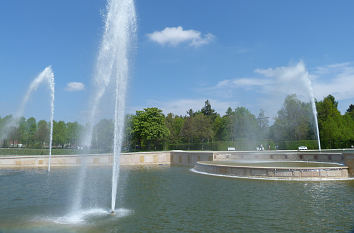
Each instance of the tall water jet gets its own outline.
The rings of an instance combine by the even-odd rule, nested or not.
[[[118,37],[115,77],[116,84],[115,97],[114,138],[113,157],[112,185],[112,189],[111,210],[114,212],[116,204],[116,198],[118,186],[119,176],[120,156],[123,137],[124,122],[125,116],[125,102],[127,83],[129,68],[129,58],[128,54],[132,40],[135,40],[136,26],[136,17],[134,1],[132,0],[118,0],[114,1],[110,1],[112,14],[119,17],[115,19],[116,23],[115,29]]]
[[[303,80],[307,89],[308,90],[311,102],[312,110],[315,123],[317,140],[318,144],[318,148],[320,152],[321,150],[320,137],[319,133],[318,120],[317,115],[317,111],[314,94],[313,91],[311,80],[309,76],[310,76],[307,71],[303,77]],[[303,66],[304,70],[305,68],[302,62],[299,64]]]
[[[91,145],[94,124],[96,119],[97,110],[102,98],[110,84],[115,85],[114,127],[113,150],[112,192],[111,209],[113,212],[115,210],[117,190],[119,177],[119,160],[122,142],[124,125],[125,105],[125,99],[129,69],[129,52],[135,39],[136,29],[136,17],[134,0],[107,0],[107,11],[105,19],[105,28],[100,47],[97,59],[94,77],[94,82],[96,89],[92,101],[88,122],[88,131],[82,143],[89,149]],[[86,164],[84,161],[79,176],[79,182],[74,201],[74,212],[80,209],[86,173]]]
[[[311,82],[308,78],[309,84],[310,94],[312,109],[314,117],[315,123],[316,131],[318,146],[319,151],[321,151],[321,147],[319,131],[318,121],[317,114],[317,110],[314,96],[313,91],[311,84]]]

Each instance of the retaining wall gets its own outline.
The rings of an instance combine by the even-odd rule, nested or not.
[[[120,161],[121,165],[126,166],[132,165],[136,166],[157,165],[175,165],[192,167],[199,161],[227,160],[254,159],[260,160],[305,161],[332,162],[343,163],[349,167],[349,175],[354,177],[354,151],[340,151],[336,150],[333,152],[324,152],[320,153],[316,152],[280,151],[265,151],[261,152],[251,151],[171,151],[149,152],[122,153]],[[64,166],[77,166],[81,164],[82,160],[86,160],[88,165],[97,166],[112,165],[112,154],[93,154],[91,155],[57,155],[52,157],[51,166],[55,167]],[[43,167],[48,167],[48,155],[40,155],[36,156],[0,156],[0,168]]]
[[[80,166],[84,160],[89,166],[103,166],[112,165],[113,159],[111,154],[92,154],[90,155],[57,155],[52,157],[51,162],[51,167],[72,166]],[[120,159],[120,164],[124,166],[134,165],[138,166],[153,165],[170,165],[170,152],[141,152],[139,153],[122,153]],[[4,156],[0,157],[0,168],[32,167],[48,167],[48,156],[37,155],[39,156]]]
[[[198,162],[193,169],[197,172],[220,175],[236,177],[261,178],[271,178],[295,180],[304,179],[337,179],[348,178],[348,167],[317,167],[309,168],[301,167],[303,168],[289,167],[265,167],[233,165],[226,165],[214,164],[203,162]]]

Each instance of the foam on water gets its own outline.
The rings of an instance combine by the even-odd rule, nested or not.
[[[90,209],[82,210],[78,212],[71,213],[61,217],[49,217],[41,218],[41,221],[50,222],[52,222],[58,224],[72,225],[89,224],[91,218],[100,217],[115,218],[119,218],[127,216],[133,214],[133,211],[128,209],[122,208],[116,209],[112,215],[111,211],[107,209],[95,208],[92,209]]]

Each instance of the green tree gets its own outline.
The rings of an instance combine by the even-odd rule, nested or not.
[[[312,104],[303,102],[297,98],[295,94],[286,97],[283,104],[282,108],[278,112],[277,116],[273,125],[271,128],[271,134],[273,139],[277,141],[282,140],[296,140],[313,139],[315,138],[314,129],[314,122],[311,105]]]
[[[169,130],[170,133],[168,138],[168,142],[172,144],[182,143],[181,136],[181,131],[183,127],[184,121],[183,117],[177,116],[171,113],[168,113],[166,117],[166,125]]]
[[[200,112],[195,114],[195,115],[191,117],[187,117],[184,121],[184,123],[183,127],[181,131],[181,135],[183,136],[185,142],[190,143],[198,143],[207,142],[211,141],[214,135],[213,131],[213,127],[211,119],[202,113]]]
[[[95,126],[93,130],[92,143],[91,141],[92,148],[96,149],[101,152],[105,152],[112,151],[113,146],[114,124],[113,120],[109,119],[101,119]]]
[[[329,95],[322,100],[316,103],[317,110],[318,114],[318,120],[320,135],[321,143],[324,148],[337,148],[350,146],[350,145],[354,140],[354,136],[353,134],[354,130],[353,121],[349,115],[350,114],[341,115],[338,109],[338,103],[332,95]]]
[[[0,146],[5,146],[5,148],[9,144],[7,140],[9,135],[7,135],[12,133],[11,130],[13,131],[14,129],[15,128],[9,129],[9,125],[12,120],[13,122],[13,118],[12,115],[8,115],[0,119]]]
[[[17,141],[21,144],[26,144],[28,139],[28,135],[26,119],[23,117],[22,117],[18,120],[18,124],[17,133],[15,133],[15,137],[17,137],[13,139]]]
[[[202,108],[200,112],[204,114],[205,116],[210,117],[213,122],[218,115],[215,111],[216,110],[212,109],[211,105],[208,99],[207,101],[206,99],[204,107]]]
[[[169,135],[169,131],[165,123],[165,117],[161,110],[157,108],[145,108],[144,111],[137,111],[135,116],[133,117],[132,124],[132,129],[134,137],[136,141],[142,148],[148,147],[150,150],[153,146],[155,150],[156,149],[161,146],[168,136]]]
[[[244,107],[238,107],[237,109],[236,107],[233,117],[233,128],[234,130],[233,134],[236,135],[236,138],[243,139],[254,140],[256,139],[259,132],[257,121],[256,117],[247,109]]]
[[[35,143],[36,139],[35,137],[36,137],[37,126],[36,119],[34,117],[30,117],[32,118],[27,119],[26,123],[27,139],[27,146],[29,146],[33,147]]]
[[[66,125],[64,121],[58,121],[60,122],[54,121],[53,122],[53,145],[62,147],[63,149],[66,142],[67,142],[66,139],[67,139],[66,134]]]
[[[80,136],[83,129],[83,127],[77,122],[68,122],[66,125],[66,140],[70,145],[70,147],[74,147],[78,145],[79,143]]]
[[[269,117],[266,116],[264,111],[265,110],[261,109],[257,118],[257,122],[259,130],[260,130],[259,134],[259,138],[264,139],[266,139],[269,133]]]
[[[347,116],[348,114],[354,121],[354,105],[352,104],[350,104],[350,105],[346,111]]]
[[[47,142],[48,145],[49,137],[49,128],[48,123],[44,120],[40,120],[38,123],[38,127],[37,129],[36,136],[37,142],[42,146],[40,147],[44,147]]]

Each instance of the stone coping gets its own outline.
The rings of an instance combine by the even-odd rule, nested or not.
[[[242,165],[230,164],[231,165],[225,164],[219,164],[208,161],[201,161],[196,163],[202,165],[207,165],[225,167],[246,168],[263,169],[277,169],[282,170],[280,169],[289,170],[300,170],[298,169],[304,170],[309,169],[307,170],[326,169],[348,169],[348,166],[342,165],[344,166],[331,166],[327,167],[323,166],[319,167],[283,167],[265,166],[257,166],[255,162],[255,166],[246,165]]]
[[[202,174],[207,175],[220,176],[236,178],[262,179],[289,180],[297,180],[301,181],[306,180],[350,180],[349,174],[348,167],[290,167],[284,167],[246,166],[242,166],[216,164],[204,162],[197,162],[194,167],[191,171]]]

